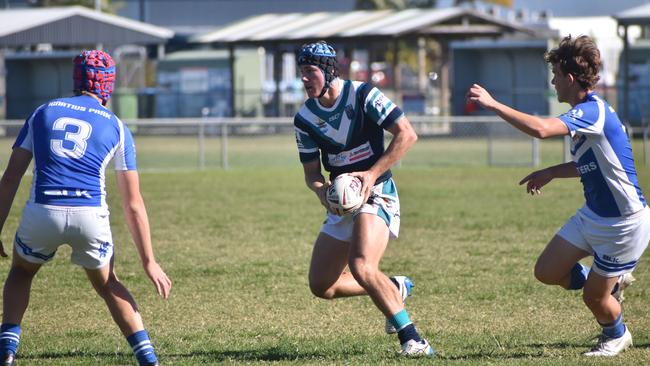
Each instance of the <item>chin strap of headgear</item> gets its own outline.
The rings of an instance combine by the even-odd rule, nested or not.
[[[328,44],[324,41],[318,41],[320,42],[311,43],[303,45],[300,50],[297,57],[297,62],[298,66],[305,65],[311,65],[316,66],[320,69],[324,76],[325,84],[318,98],[323,96],[331,86],[332,81],[336,79],[339,75],[337,62],[336,59],[336,52],[333,47]]]
[[[74,89],[75,94],[79,94],[85,91],[97,95],[101,100],[104,106],[110,98],[112,93],[115,80],[115,63],[109,54],[103,51],[97,50],[91,50],[89,51],[83,51],[73,59],[74,67],[73,75]]]

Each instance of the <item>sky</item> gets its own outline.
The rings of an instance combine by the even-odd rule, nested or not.
[[[293,11],[300,12],[334,11],[343,12],[354,9],[355,0],[206,0],[146,0],[145,15],[146,21],[165,26],[184,25],[202,25],[219,26],[253,15]],[[539,12],[545,10],[549,10],[554,17],[596,16],[606,16],[615,14],[628,9],[648,3],[650,0],[513,0],[513,9],[525,9],[529,12]],[[139,15],[139,0],[113,0],[123,4],[118,14],[138,19]],[[447,7],[453,5],[454,0],[438,0],[441,7]],[[481,3],[480,7],[486,7],[485,3]]]
[[[650,3],[650,0],[513,0],[513,9],[526,9],[530,11],[535,11],[550,10],[553,15],[563,17],[586,16],[595,16],[612,15],[628,9],[648,3]],[[450,6],[454,0],[439,0],[441,6]]]

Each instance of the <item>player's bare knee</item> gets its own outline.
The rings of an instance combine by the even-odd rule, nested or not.
[[[311,291],[313,295],[319,298],[330,300],[334,298],[334,291],[331,286],[321,283],[315,282],[310,280],[309,286]]]
[[[549,281],[548,277],[547,279],[547,274],[543,269],[539,268],[536,266],[534,271],[534,275],[537,280],[542,283],[546,284],[550,284]]]
[[[595,308],[593,307],[599,308],[603,306],[606,302],[606,298],[602,296],[599,294],[592,294],[588,291],[584,291],[583,294],[583,302],[590,308]]]
[[[559,280],[556,275],[545,266],[538,261],[535,266],[534,271],[534,275],[536,279],[540,282],[544,284],[550,285],[554,285],[558,284]]]
[[[96,284],[95,288],[98,294],[103,298],[114,296],[121,290],[122,286],[118,279],[114,275],[109,275],[106,281],[102,282],[103,283]]]
[[[28,268],[19,265],[15,265],[11,267],[11,268],[8,275],[8,279],[13,280],[30,280],[35,276],[36,272]]]
[[[366,288],[371,285],[374,281],[379,270],[375,266],[369,265],[365,259],[361,258],[356,258],[351,260],[349,264],[350,270],[353,276],[356,280],[362,287]]]
[[[595,308],[593,307],[599,308],[607,305],[610,295],[609,293],[604,293],[599,290],[593,291],[589,288],[585,286],[582,296],[584,303],[590,308]]]

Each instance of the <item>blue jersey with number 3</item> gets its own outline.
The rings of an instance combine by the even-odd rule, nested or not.
[[[34,158],[34,173],[30,201],[35,203],[61,206],[99,206],[106,207],[105,196],[105,169],[112,158],[116,170],[136,170],[135,149],[130,131],[114,114],[102,106],[100,102],[88,95],[53,100],[39,107],[27,120],[19,134],[13,147],[31,151]]]

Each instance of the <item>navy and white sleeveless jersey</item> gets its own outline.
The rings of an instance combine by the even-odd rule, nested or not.
[[[27,119],[14,144],[13,148],[22,148],[32,152],[34,159],[34,174],[29,201],[34,203],[62,206],[97,206],[106,207],[105,196],[105,168],[113,157],[116,170],[136,170],[135,149],[132,136],[127,127],[111,112],[90,96],[83,95],[53,100],[41,106]]]
[[[613,108],[593,92],[588,94],[586,100],[559,117],[566,124],[572,137],[571,152],[573,160],[581,177],[587,207],[601,217],[618,217],[630,215],[644,208],[646,203],[638,182],[631,146],[624,126],[620,121]]]
[[[343,85],[340,94],[334,105],[330,108],[323,107],[316,98],[310,98],[303,105],[294,118],[295,133],[301,163],[307,163],[320,158],[326,171],[330,172],[330,180],[343,173],[368,170],[384,154],[384,130],[390,127],[404,115],[401,109],[376,88],[367,83],[346,80],[340,81]],[[377,179],[376,183],[381,183],[392,176],[389,169]]]

